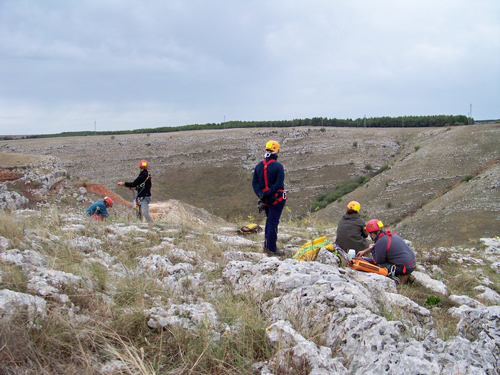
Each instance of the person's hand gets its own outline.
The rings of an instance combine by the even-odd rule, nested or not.
[[[369,250],[370,249],[367,249],[360,251],[356,254],[356,258],[360,258],[366,254]]]
[[[119,187],[120,186],[124,186],[125,184],[125,182],[118,182]]]

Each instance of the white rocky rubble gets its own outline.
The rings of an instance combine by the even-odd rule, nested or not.
[[[288,258],[269,257],[260,252],[260,242],[216,233],[206,233],[206,229],[186,234],[181,242],[178,237],[182,231],[175,228],[163,230],[150,226],[114,222],[97,224],[84,220],[79,215],[61,215],[59,236],[46,231],[25,230],[23,239],[0,238],[0,262],[10,267],[18,267],[26,276],[25,294],[4,288],[0,290],[0,320],[7,321],[16,314],[27,310],[32,320],[43,319],[52,311],[59,310],[77,323],[86,319],[79,311],[77,296],[95,292],[98,282],[88,276],[85,266],[98,267],[101,277],[100,293],[111,309],[120,282],[147,283],[167,293],[171,298],[144,296],[152,304],[139,312],[145,315],[147,326],[154,332],[175,327],[188,330],[208,329],[215,342],[228,332],[236,332],[239,327],[224,324],[215,303],[221,294],[248,295],[263,302],[261,307],[269,322],[267,339],[276,346],[276,354],[267,361],[253,364],[253,369],[260,374],[279,374],[275,371],[288,361],[308,368],[309,374],[497,374],[500,370],[500,300],[492,284],[488,288],[485,275],[474,296],[450,295],[442,270],[437,266],[422,264],[414,274],[416,281],[438,296],[449,299],[457,305],[446,312],[457,319],[457,334],[445,341],[440,338],[431,310],[398,293],[398,289],[392,280],[376,274],[364,273],[340,267],[337,258],[325,249],[321,249],[316,262],[301,262]],[[54,252],[64,248],[82,263],[60,270]],[[123,249],[128,244],[137,244],[144,252],[126,261],[109,251]],[[210,243],[225,250],[217,263],[204,257]],[[499,262],[496,242],[492,241],[487,255]],[[456,250],[454,259],[467,256],[468,252]],[[290,242],[299,243],[307,241],[290,235]],[[153,245],[148,245],[151,235],[159,238]],[[79,225],[70,231],[64,229],[71,225]],[[133,309],[124,309],[124,313],[136,313]],[[102,363],[103,369],[112,362]]]

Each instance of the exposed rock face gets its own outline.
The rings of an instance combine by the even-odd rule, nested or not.
[[[42,298],[28,294],[16,292],[6,289],[0,290],[0,321],[8,321],[15,315],[21,313],[19,312],[27,311],[31,319],[36,315],[46,316],[46,301]]]
[[[23,196],[21,196],[18,192],[3,190],[3,188],[0,192],[0,210],[4,210],[6,209],[11,210],[15,210],[21,207],[29,202],[29,200]]]

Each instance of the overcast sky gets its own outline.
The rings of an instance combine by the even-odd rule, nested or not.
[[[468,115],[471,103],[474,119],[500,119],[500,0],[326,0],[322,1],[276,0],[184,0],[180,1],[160,0],[0,0],[0,135],[35,134],[90,130],[115,130],[208,123],[235,120],[287,120],[312,117],[345,118],[416,115]]]

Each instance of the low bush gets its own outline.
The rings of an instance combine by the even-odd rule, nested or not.
[[[345,195],[353,191],[358,187],[369,181],[369,178],[365,176],[360,176],[353,181],[340,184],[336,186],[334,191],[328,195],[322,193],[318,194],[316,201],[311,202],[310,211],[314,212],[325,207],[329,204],[341,199]]]

